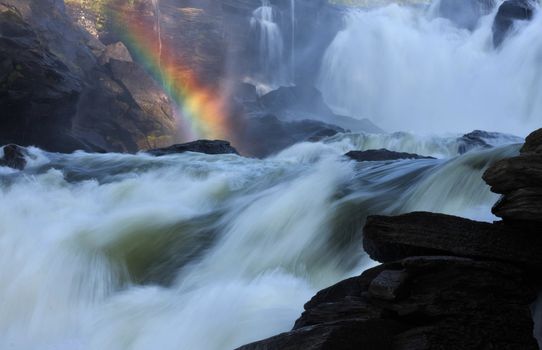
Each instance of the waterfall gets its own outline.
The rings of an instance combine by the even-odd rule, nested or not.
[[[288,85],[289,81],[287,67],[288,64],[284,64],[284,41],[282,32],[279,25],[276,20],[276,15],[275,10],[268,0],[262,0],[261,6],[254,11],[250,23],[253,30],[258,33],[258,63],[255,79],[260,86],[262,90],[270,90],[283,85]]]
[[[291,28],[291,64],[290,62],[291,68],[290,76],[291,78],[291,83],[294,84],[295,82],[295,77],[296,55],[296,5],[295,0],[290,0],[290,6]]]
[[[158,47],[159,53],[158,51],[159,63],[158,61],[159,66],[161,66],[162,56],[162,43],[161,22],[161,14],[159,0],[152,0],[153,8],[154,8],[155,22],[154,28],[156,33],[157,33]]]
[[[497,9],[480,18],[474,32],[460,28],[448,20],[432,16],[432,12],[425,7],[415,7],[392,5],[386,7],[367,10],[352,10],[345,16],[346,28],[338,34],[327,50],[322,64],[318,85],[326,101],[339,114],[370,119],[385,130],[392,131],[398,130],[419,133],[463,132],[475,129],[490,129],[524,136],[542,124],[542,67],[539,63],[542,56],[542,16],[535,16],[531,22],[517,23],[515,33],[505,41],[503,47],[494,50],[492,43],[492,25]]]

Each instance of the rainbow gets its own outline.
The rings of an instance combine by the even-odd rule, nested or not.
[[[140,14],[125,6],[121,6],[114,11],[113,16],[116,20],[122,39],[136,57],[137,61],[143,64],[161,86],[175,104],[177,116],[180,120],[182,128],[181,132],[185,138],[192,139],[199,138],[232,140],[234,135],[233,126],[229,119],[227,105],[215,90],[200,83],[199,79],[190,67],[182,62],[180,57],[167,41],[163,41],[155,23],[151,22]]]

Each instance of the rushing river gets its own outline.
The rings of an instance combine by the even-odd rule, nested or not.
[[[428,210],[492,221],[490,208],[496,197],[480,179],[483,171],[492,161],[517,154],[519,145],[508,145],[458,156],[453,154],[455,138],[417,138],[412,135],[351,135],[336,136],[323,142],[297,144],[275,156],[262,160],[230,155],[214,156],[190,153],[156,158],[145,154],[56,154],[30,148],[29,164],[23,172],[0,167],[0,349],[172,349],[225,350],[287,330],[302,311],[302,305],[318,290],[361,271],[372,263],[361,248],[361,230],[365,217],[370,214],[394,214],[418,210]],[[357,163],[341,156],[346,150],[372,148],[377,145],[443,157],[436,159]]]

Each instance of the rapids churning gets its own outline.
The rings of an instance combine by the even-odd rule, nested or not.
[[[482,171],[493,161],[516,154],[520,146],[511,145],[439,159],[357,163],[342,157],[345,149],[365,149],[358,139],[364,135],[345,135],[317,143],[301,143],[265,160],[229,155],[212,156],[192,153],[155,158],[149,155],[95,154],[78,153],[63,155],[30,149],[29,164],[23,172],[0,167],[0,281],[5,284],[0,289],[0,349],[230,349],[289,329],[302,310],[302,305],[318,290],[351,275],[357,274],[372,262],[362,253],[360,228],[368,214],[394,214],[418,210],[430,210],[492,221],[490,207],[496,198],[481,179]],[[423,140],[425,154],[438,156],[441,151],[436,145],[450,145],[450,138]],[[371,135],[372,140],[392,148],[401,143],[386,136]],[[422,146],[403,139],[403,145]]]

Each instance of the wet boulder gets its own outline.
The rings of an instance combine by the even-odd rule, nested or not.
[[[500,5],[492,27],[493,33],[493,39],[494,47],[499,47],[512,30],[517,21],[526,21],[532,19],[534,11],[534,1],[530,0],[506,0]]]
[[[155,156],[162,156],[181,153],[190,152],[202,153],[214,155],[221,154],[239,154],[235,148],[227,141],[217,140],[198,140],[191,142],[182,144],[178,144],[163,148],[149,150],[145,152]]]
[[[3,155],[0,159],[0,166],[4,166],[19,170],[23,170],[25,167],[27,162],[25,158],[25,153],[26,153],[25,149],[19,146],[12,144],[10,144],[3,147],[2,151]]]
[[[416,154],[407,153],[403,152],[396,152],[385,149],[380,149],[378,150],[356,151],[351,151],[345,154],[345,156],[351,159],[359,162],[366,161],[388,161],[392,160],[413,159],[436,159],[432,157],[423,156]]]

